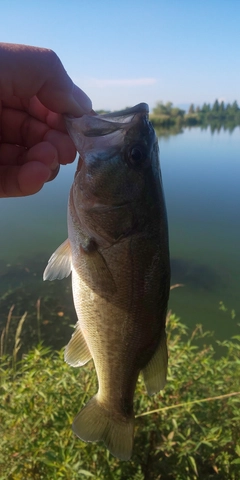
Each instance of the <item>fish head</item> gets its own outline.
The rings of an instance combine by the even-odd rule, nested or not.
[[[78,166],[75,177],[75,188],[81,192],[81,202],[86,206],[106,205],[119,206],[135,200],[140,197],[145,186],[147,171],[152,168],[159,170],[158,159],[158,144],[154,130],[148,118],[148,104],[142,103],[134,107],[123,111],[100,115],[85,115],[80,118],[66,118],[67,129],[80,155]],[[79,192],[74,193],[79,196]]]

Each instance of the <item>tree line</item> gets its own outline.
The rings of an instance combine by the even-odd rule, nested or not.
[[[150,119],[155,127],[164,128],[173,128],[171,127],[180,128],[186,126],[199,126],[206,127],[210,125],[212,130],[219,129],[223,127],[232,131],[236,126],[240,126],[240,109],[236,100],[232,104],[228,103],[227,104],[222,101],[215,100],[214,104],[205,103],[201,106],[191,104],[188,111],[173,106],[172,102],[163,103],[158,101],[150,116]]]

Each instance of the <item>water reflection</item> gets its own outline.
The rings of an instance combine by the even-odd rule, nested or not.
[[[239,214],[240,196],[239,182],[240,174],[240,141],[239,128],[230,133],[222,129],[218,135],[212,135],[210,129],[190,128],[183,131],[170,130],[160,137],[161,166],[169,220],[170,246],[172,261],[172,284],[179,283],[184,284],[184,288],[171,290],[169,307],[191,327],[200,322],[205,328],[217,331],[218,337],[225,338],[238,333],[240,306],[239,288],[240,278],[240,258],[239,254],[240,234],[240,218]],[[0,330],[5,325],[10,307],[15,304],[10,325],[9,349],[14,339],[17,324],[24,312],[29,311],[23,327],[24,342],[31,346],[38,342],[37,302],[40,297],[41,341],[58,349],[67,343],[72,331],[70,326],[76,322],[76,316],[73,306],[70,279],[52,282],[42,282],[42,274],[49,258],[53,252],[66,238],[66,215],[68,194],[76,166],[72,165],[63,168],[56,180],[46,185],[43,190],[33,197],[1,200],[0,222],[1,226],[0,249]],[[236,310],[236,319],[232,319],[218,309],[220,300],[230,309]]]
[[[185,129],[189,129],[198,127],[201,131],[208,130],[212,133],[210,134],[219,133],[222,131],[232,133],[236,129],[240,129],[234,122],[217,120],[212,120],[214,121],[199,124],[195,122],[188,122],[184,125],[180,123],[176,123],[176,124],[165,128],[158,126],[154,126],[156,133],[159,138],[167,138],[171,136],[178,135],[184,133]]]
[[[71,286],[71,277],[60,281],[43,282],[42,276],[48,257],[42,253],[37,256],[20,258],[16,264],[7,265],[1,260],[0,289],[1,300],[0,333],[5,326],[10,309],[14,306],[8,333],[6,351],[11,352],[13,348],[16,330],[20,319],[24,312],[28,312],[26,320],[23,325],[21,350],[20,355],[41,342],[55,349],[60,349],[68,343],[72,333],[72,328],[77,319],[73,304]],[[193,261],[181,258],[171,258],[172,285],[181,284],[184,288],[177,295],[189,305],[189,300],[193,294],[198,296],[204,294],[215,294],[224,288],[224,281],[220,272],[208,265],[200,264]],[[176,292],[171,294],[176,296]]]
[[[71,279],[68,278],[61,281],[49,282],[43,282],[42,277],[43,271],[46,265],[47,259],[46,255],[38,255],[38,259],[26,257],[19,260],[16,264],[2,267],[0,276],[1,294],[0,333],[6,325],[10,309],[13,307],[10,324],[8,326],[7,344],[5,347],[8,353],[12,352],[14,344],[17,327],[21,317],[27,310],[27,316],[23,326],[21,337],[22,343],[20,355],[40,342],[55,349],[61,349],[69,340],[72,333],[72,327],[76,322],[76,315],[73,305],[71,289]]]

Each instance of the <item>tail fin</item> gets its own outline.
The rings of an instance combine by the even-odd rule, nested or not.
[[[103,441],[106,446],[112,455],[122,460],[129,460],[132,454],[134,426],[134,417],[130,418],[122,417],[114,418],[111,413],[106,410],[99,402],[96,394],[78,414],[75,418],[72,427],[75,434],[81,439],[87,442],[94,442]]]

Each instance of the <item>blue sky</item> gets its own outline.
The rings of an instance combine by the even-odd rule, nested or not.
[[[0,41],[27,44],[51,48],[58,54],[70,76],[92,99],[94,109],[117,109],[143,102],[149,103],[151,109],[159,101],[171,101],[176,105],[183,105],[191,103],[201,104],[205,101],[211,103],[217,98],[230,103],[236,99],[240,104],[240,0],[234,0],[66,0],[42,0],[38,2],[27,0],[1,0],[1,20]]]

